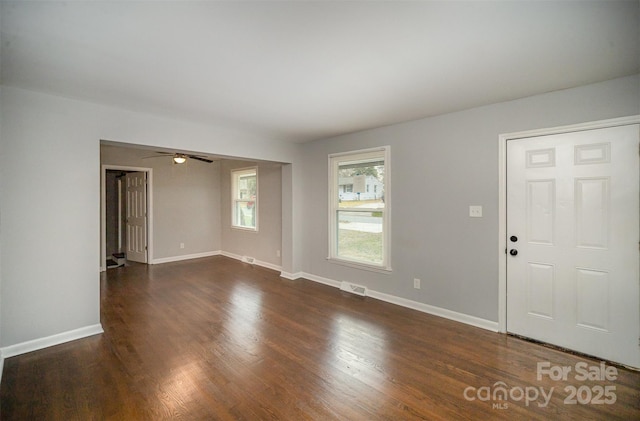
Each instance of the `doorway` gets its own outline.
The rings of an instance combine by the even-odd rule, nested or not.
[[[152,170],[148,168],[102,165],[101,222],[101,271],[126,264],[129,261],[149,264],[152,260],[152,195]]]
[[[640,240],[639,215],[640,174],[638,153],[639,125],[627,123],[608,125],[604,121],[601,127],[578,127],[553,133],[531,133],[503,139],[504,172],[501,176],[501,244],[501,309],[501,330],[634,367],[640,367],[640,305],[638,245]]]

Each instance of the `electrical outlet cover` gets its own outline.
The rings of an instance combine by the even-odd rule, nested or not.
[[[483,211],[482,206],[478,205],[472,205],[470,206],[469,207],[469,216],[472,217],[482,217],[483,215]]]

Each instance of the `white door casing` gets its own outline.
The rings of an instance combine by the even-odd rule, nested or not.
[[[147,211],[146,172],[134,172],[125,174],[126,198],[126,260],[143,263],[147,263]]]
[[[640,368],[640,329],[639,246],[639,125],[626,126],[509,140],[506,146],[506,247],[518,255],[506,255],[507,310],[506,331]]]

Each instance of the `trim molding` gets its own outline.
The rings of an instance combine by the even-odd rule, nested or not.
[[[302,278],[333,287],[340,289],[341,285],[341,282],[339,281],[328,278],[322,277],[308,273],[302,271],[301,276]]]
[[[257,259],[254,259],[253,263],[248,263],[243,260],[243,256],[225,251],[221,251],[220,254],[224,256],[249,264],[251,264],[267,268],[273,270],[277,271],[281,271],[282,267],[268,262],[261,261]]]
[[[0,350],[0,382],[1,384],[3,370],[4,360],[4,356],[3,358],[2,353]]]
[[[465,314],[399,297],[369,289],[366,296],[376,299],[429,314],[488,330],[494,332],[498,332],[498,322],[488,320]],[[340,289],[341,282],[332,279],[326,278],[303,272],[299,277]]]
[[[290,280],[295,280],[299,278],[303,277],[303,272],[299,272],[293,273],[281,271],[280,276],[281,277]]]
[[[96,324],[50,336],[32,340],[1,348],[0,349],[0,357],[4,363],[4,358],[7,358],[38,350],[57,345],[95,335],[100,334],[104,332],[101,324]]]
[[[187,255],[175,256],[154,259],[150,264],[160,264],[181,261],[194,259],[215,256],[220,255],[231,258],[236,260],[243,261],[243,256],[221,250],[214,251],[206,252]],[[252,264],[270,269],[277,271],[281,271],[281,266],[266,262],[255,259]]]
[[[498,332],[498,322],[491,321],[462,313],[435,306],[422,303],[372,290],[368,290],[367,296],[383,301],[429,314],[491,331]]]
[[[214,256],[223,254],[223,252],[219,250],[213,251],[186,255],[174,256],[162,258],[153,259],[150,264],[159,264],[187,260]]]

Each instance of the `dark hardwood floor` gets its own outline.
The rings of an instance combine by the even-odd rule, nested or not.
[[[580,380],[581,367],[595,372],[599,362],[372,299],[355,296],[307,280],[287,281],[274,272],[219,256],[210,258],[151,266],[140,265],[109,270],[102,277],[101,311],[104,334],[6,359],[0,390],[0,419],[5,420],[120,420],[203,419],[360,420],[559,419],[640,420],[640,373],[618,367],[615,380]],[[571,368],[566,379],[537,378],[537,363]]]

